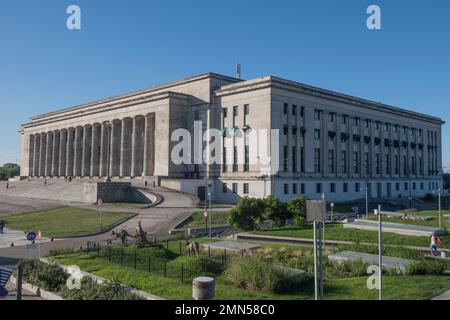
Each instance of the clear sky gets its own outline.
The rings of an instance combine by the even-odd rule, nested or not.
[[[450,122],[450,0],[398,0],[392,1],[336,0],[298,0],[288,1],[232,0],[222,1],[200,0],[131,0],[127,1],[111,0],[42,0],[38,1],[0,0],[0,163],[13,162],[20,158],[20,124],[28,122],[31,116],[209,71],[235,76],[235,63],[242,63],[242,77],[248,79],[269,74],[437,116]],[[366,9],[371,4],[380,5],[382,14],[382,29],[374,31],[366,28]],[[71,30],[66,29],[66,8],[72,4],[80,5],[81,10],[82,30]],[[444,165],[450,165],[449,124],[443,127]]]

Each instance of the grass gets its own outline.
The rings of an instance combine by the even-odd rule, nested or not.
[[[410,215],[426,217],[432,217],[432,220],[423,221],[419,221],[404,219],[397,217],[383,217],[383,221],[393,223],[398,223],[410,225],[424,226],[428,227],[432,227],[439,228],[439,215],[438,217],[439,211],[437,210],[432,210],[430,211],[424,211],[414,212],[414,211],[407,213]],[[450,217],[442,217],[442,228],[443,228],[448,230],[450,225]],[[450,211],[442,211],[441,213],[442,215],[450,213]],[[376,216],[368,219],[371,220],[377,220]]]
[[[191,215],[191,217],[186,220],[180,225],[176,228],[178,229],[197,228],[201,228],[205,227],[205,219],[203,211],[195,212]],[[209,214],[213,215],[211,216],[212,222],[212,226],[221,226],[229,224],[227,222],[228,212],[214,211],[213,211]]]
[[[109,207],[123,208],[130,209],[142,209],[149,208],[147,207],[151,204],[137,203],[108,203],[104,206]]]
[[[103,212],[75,207],[62,207],[52,209],[37,211],[30,213],[5,217],[7,227],[12,229],[26,231],[24,232],[41,230],[43,237],[66,237],[77,236],[101,231],[100,228],[100,215],[102,219],[103,230],[107,229],[118,223],[130,218],[133,214],[114,212]]]
[[[67,265],[77,265],[83,270],[111,280],[115,280],[125,284],[164,298],[173,300],[192,299],[192,284],[183,284],[177,280],[130,268],[111,263],[85,254],[76,253],[54,257],[57,262]],[[450,288],[450,277],[434,276],[384,276],[384,299],[413,300],[431,298]],[[217,276],[216,281],[216,299],[225,300],[264,300],[271,299],[294,300],[305,300],[314,298],[313,282],[309,281],[299,288],[284,294],[274,294],[263,292],[254,292],[236,288],[222,276]],[[352,277],[354,278],[330,279],[324,281],[324,293],[325,299],[341,300],[370,299],[377,300],[379,291],[373,290],[368,290],[366,286],[367,277]]]
[[[358,243],[378,243],[378,231],[371,231],[352,229],[345,229],[342,224],[327,224],[325,233],[326,240],[331,240],[348,241]],[[429,237],[422,237],[399,235],[394,233],[384,232],[383,235],[383,244],[390,245],[397,245],[423,247],[428,247],[430,242]],[[261,231],[253,231],[252,234],[271,236],[280,236],[298,238],[304,238],[313,239],[313,230],[312,226],[308,225],[300,228],[285,228]],[[448,232],[444,238],[444,242],[441,247],[446,248],[450,248],[449,241],[445,241],[445,239],[449,236]]]

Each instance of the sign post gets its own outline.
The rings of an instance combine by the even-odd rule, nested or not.
[[[33,259],[32,258],[32,250],[35,250],[36,248],[35,240],[36,240],[37,235],[33,230],[26,235],[27,240],[31,241],[31,243],[26,245],[26,248],[29,252],[29,260]]]
[[[323,254],[322,245],[323,247],[321,232],[320,228],[326,220],[326,206],[325,201],[306,200],[306,206],[307,222],[313,222],[314,244],[314,270],[315,298],[317,300],[323,300],[323,260],[322,258]],[[317,223],[319,223],[319,230],[317,230]],[[319,233],[319,239],[317,239],[317,233]]]

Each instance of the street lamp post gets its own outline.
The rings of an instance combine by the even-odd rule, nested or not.
[[[382,224],[381,209],[381,205],[378,205],[378,210],[374,211],[375,216],[378,215],[378,260],[379,268],[378,272],[379,294],[379,300],[382,300]]]
[[[442,229],[441,214],[441,190],[440,188],[437,190],[433,190],[433,194],[437,193],[438,197],[438,207],[439,223],[439,229]]]

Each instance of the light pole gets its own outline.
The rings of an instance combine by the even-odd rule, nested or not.
[[[433,190],[433,194],[437,193],[438,197],[438,207],[439,223],[439,229],[442,229],[441,214],[441,190],[440,188],[437,190]]]
[[[323,192],[321,197],[323,202],[324,200],[325,204],[325,219],[322,224],[323,224],[323,237],[322,235],[323,241],[322,245],[323,247],[321,248],[325,249],[325,228],[326,220],[327,212],[326,214],[327,209],[326,204],[325,195]]]
[[[378,210],[374,209],[374,213],[376,217],[378,215],[378,259],[379,268],[378,272],[379,282],[379,300],[382,300],[382,228],[381,205],[378,205]]]
[[[209,202],[209,210],[208,214],[209,222],[209,237],[211,240],[212,236],[212,209],[211,196],[211,192],[208,192]]]

